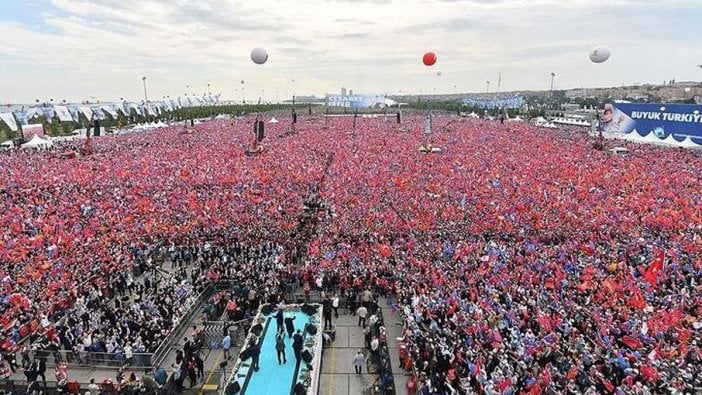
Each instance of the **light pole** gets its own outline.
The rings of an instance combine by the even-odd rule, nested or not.
[[[554,80],[556,75],[553,71],[551,74],[551,78],[550,93],[551,99],[553,96],[553,92]]]
[[[148,104],[147,88],[146,85],[146,78],[144,75],[142,78],[144,91],[145,101],[146,104]]]
[[[496,93],[496,97],[500,97],[499,96],[501,92],[501,72],[499,73],[497,89]]]
[[[244,80],[241,80],[242,94],[242,104],[245,104],[245,91]]]
[[[210,87],[210,83],[207,84],[208,95],[211,95]]]
[[[486,81],[487,88],[486,89],[486,93],[489,94],[490,81],[488,81],[490,80]]]

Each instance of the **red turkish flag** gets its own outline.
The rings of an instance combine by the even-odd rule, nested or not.
[[[642,343],[639,339],[629,336],[624,336],[621,340],[621,342],[625,344],[628,347],[632,349],[636,349],[642,347]]]
[[[654,286],[657,284],[658,276],[659,272],[663,269],[664,264],[665,254],[663,250],[659,250],[655,255],[653,260],[644,273],[644,277],[647,282]]]
[[[644,299],[639,292],[635,292],[633,296],[631,297],[627,303],[628,307],[632,307],[640,310],[645,308],[646,304],[645,300]]]

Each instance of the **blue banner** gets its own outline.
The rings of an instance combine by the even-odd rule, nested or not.
[[[633,140],[643,140],[647,142],[657,142],[681,146],[702,146],[702,105],[672,104],[649,103],[645,104],[633,103],[606,104],[602,121],[602,128],[604,132],[615,134],[623,134],[625,138]]]
[[[331,107],[362,108],[381,108],[397,104],[392,100],[388,99],[383,95],[349,95],[327,94],[325,100],[326,106]]]
[[[502,98],[495,98],[491,99],[476,97],[463,98],[463,104],[470,107],[485,109],[510,109],[519,108],[523,106],[525,102],[523,97],[519,95],[515,96]]]

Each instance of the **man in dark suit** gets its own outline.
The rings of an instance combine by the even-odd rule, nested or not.
[[[284,328],[284,317],[282,309],[277,312],[275,317],[276,319],[277,328],[276,332],[283,332]]]
[[[254,371],[259,371],[259,361],[260,353],[261,351],[257,341],[255,340],[250,343],[249,349],[251,353],[252,361],[252,369],[254,369]]]
[[[331,301],[327,299],[324,303],[323,308],[324,330],[331,330],[332,328],[332,312]]]
[[[303,346],[303,340],[304,340],[300,330],[299,328],[293,337],[293,345],[292,345],[297,362],[301,360],[301,353]]]
[[[192,345],[190,341],[186,336],[184,339],[183,352],[186,358],[188,358],[190,355],[192,351]]]
[[[294,322],[295,317],[286,317],[284,320],[285,327],[289,338],[292,338],[294,331],[294,325],[293,320]]]
[[[37,370],[37,374],[36,378],[41,377],[44,384],[46,384],[46,369],[47,371],[46,364],[46,359],[42,358],[41,358],[38,365]]]

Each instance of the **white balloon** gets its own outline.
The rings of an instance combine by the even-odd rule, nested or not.
[[[261,65],[265,63],[268,59],[268,54],[265,49],[258,47],[254,48],[251,52],[251,60],[255,63]]]
[[[608,60],[611,55],[611,50],[607,46],[601,45],[594,48],[590,53],[589,57],[592,62],[597,63],[602,63]]]
[[[683,90],[687,93],[689,93],[691,90],[691,88],[689,87],[687,87]]]

